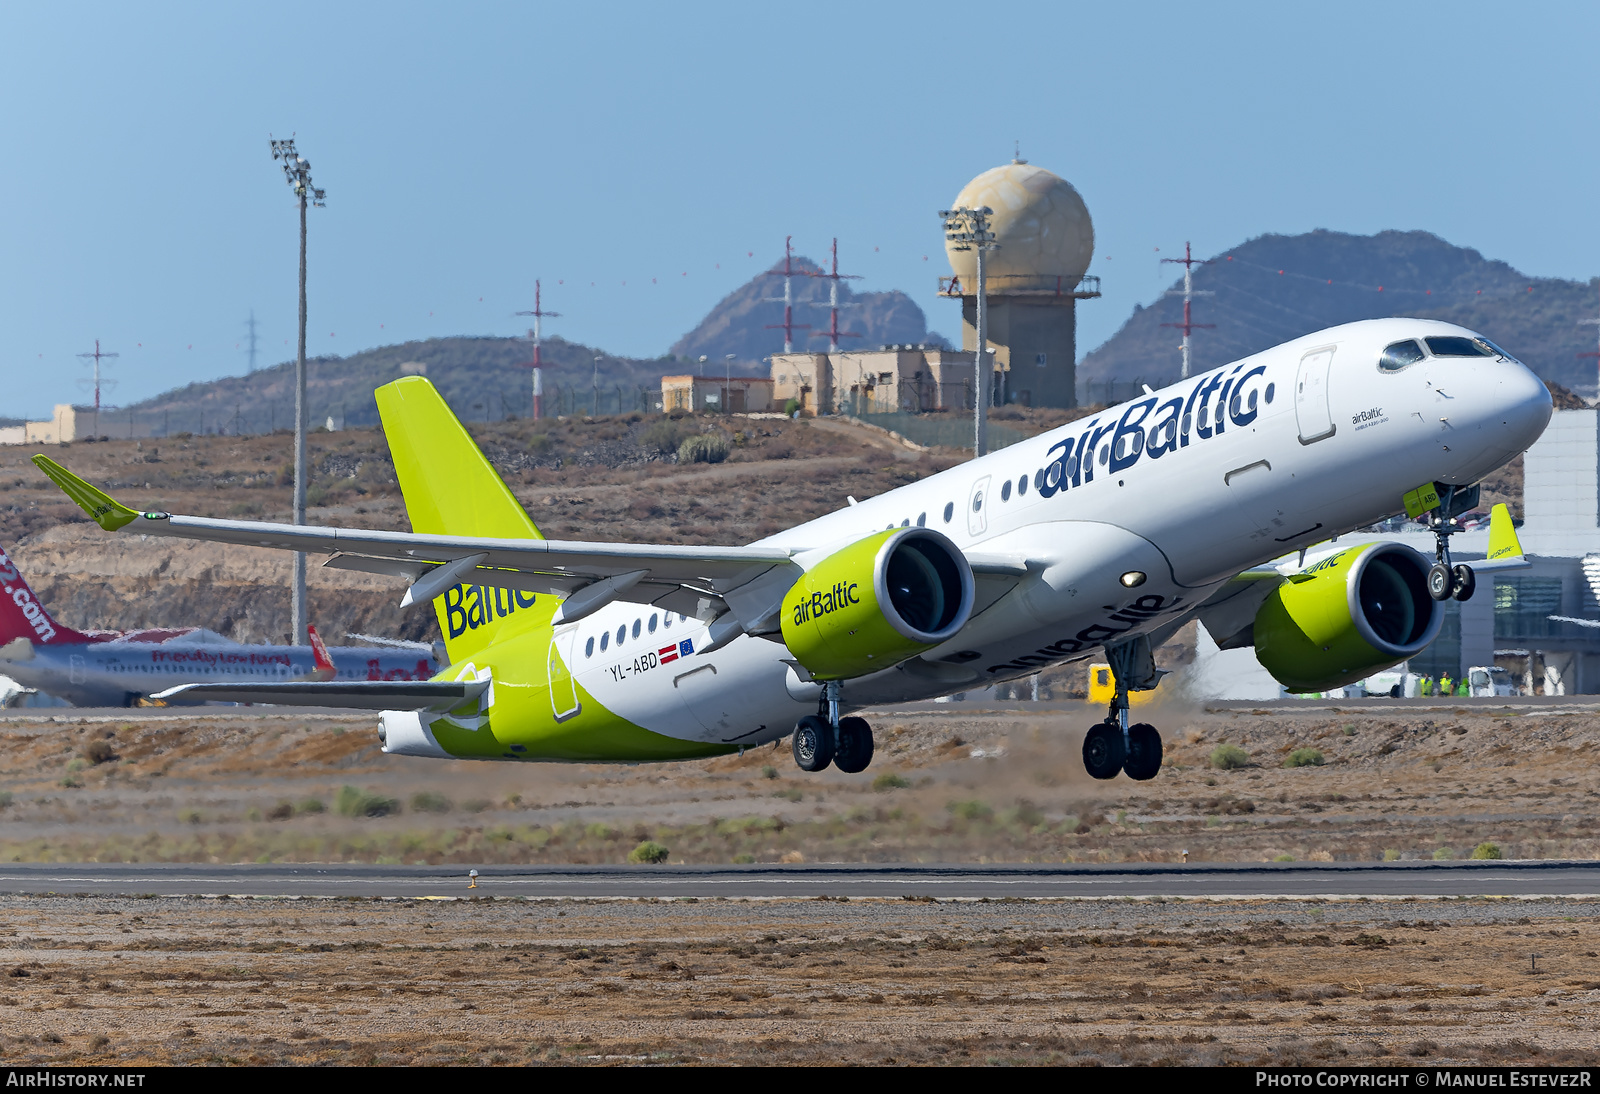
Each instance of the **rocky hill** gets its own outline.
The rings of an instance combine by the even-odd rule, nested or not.
[[[1366,318],[1408,316],[1446,320],[1478,330],[1535,368],[1542,377],[1588,395],[1596,390],[1596,362],[1581,355],[1595,351],[1596,329],[1581,322],[1597,315],[1597,283],[1533,277],[1423,231],[1387,231],[1365,236],[1321,230],[1299,235],[1264,235],[1214,255],[1194,272],[1194,288],[1215,294],[1194,301],[1194,322],[1215,323],[1217,329],[1196,331],[1192,338],[1194,370],[1202,371],[1327,326]],[[1178,378],[1180,332],[1161,325],[1182,320],[1182,300],[1169,295],[1147,308],[1137,308],[1117,334],[1082,359],[1078,372],[1083,381],[1136,380],[1158,385]]]
[[[782,349],[783,332],[776,328],[784,320],[782,262],[724,297],[697,326],[671,346],[671,355],[696,362],[701,354],[719,363],[731,352],[742,362],[755,362]],[[842,349],[874,348],[887,343],[918,343],[930,341],[923,311],[903,292],[854,292],[849,281],[840,281],[838,297],[840,305],[839,329],[859,336],[840,339]],[[794,348],[798,351],[828,349],[825,332],[829,324],[829,282],[821,266],[806,257],[795,257],[792,267],[793,322],[810,328],[795,331]],[[935,333],[930,339],[942,346],[945,340]]]

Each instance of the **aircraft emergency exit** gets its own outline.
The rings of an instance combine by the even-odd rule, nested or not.
[[[40,455],[35,462],[106,529],[323,553],[327,565],[407,577],[406,603],[433,602],[451,664],[430,681],[196,684],[173,693],[267,702],[335,703],[378,710],[385,751],[421,756],[519,760],[670,760],[717,754],[790,736],[798,766],[862,771],[873,757],[871,727],[848,712],[871,705],[934,698],[1104,652],[1117,681],[1106,719],[1088,730],[1083,759],[1094,777],[1154,778],[1162,760],[1156,729],[1127,721],[1128,692],[1157,685],[1152,649],[1197,615],[1226,648],[1251,645],[1276,678],[1295,690],[1335,688],[1416,655],[1439,633],[1444,599],[1471,597],[1479,571],[1525,564],[1503,508],[1497,511],[1489,561],[1464,565],[1450,558],[1449,540],[1478,480],[1529,447],[1550,419],[1551,396],[1533,372],[1482,336],[1442,321],[1386,319],[1347,324],[1300,338],[751,544],[708,547],[546,541],[426,379],[405,378],[377,389],[377,401],[414,531],[405,533],[222,520],[131,510]],[[1397,543],[1329,544],[1331,539],[1403,511],[1432,517],[1434,557]]]

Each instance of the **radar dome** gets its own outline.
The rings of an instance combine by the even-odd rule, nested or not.
[[[992,292],[1003,293],[1009,288],[1046,288],[1060,278],[1060,289],[1074,289],[1087,270],[1093,255],[1093,226],[1085,203],[1072,185],[1054,173],[1024,162],[1015,161],[980,174],[963,188],[951,207],[992,208],[991,227],[999,247],[986,255],[985,270]],[[947,253],[953,272],[961,278],[966,293],[976,292],[976,252],[957,250],[947,241]]]

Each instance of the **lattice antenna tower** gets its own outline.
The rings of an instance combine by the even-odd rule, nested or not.
[[[794,324],[792,314],[793,301],[792,294],[792,279],[794,275],[792,264],[792,236],[786,236],[784,269],[781,273],[775,270],[766,271],[769,276],[782,276],[784,280],[784,294],[781,299],[784,306],[784,321],[780,324],[768,324],[765,329],[782,329],[784,333],[784,344],[783,353],[793,353],[792,331],[796,329],[809,330],[809,324]],[[770,297],[767,302],[778,302]]]
[[[838,353],[840,338],[861,338],[861,333],[850,331],[840,331],[838,325],[839,311],[840,307],[860,307],[860,303],[854,302],[839,303],[839,281],[844,280],[860,280],[862,275],[843,275],[838,272],[837,245],[837,237],[833,238],[831,250],[831,272],[818,271],[808,275],[829,280],[829,298],[827,306],[830,312],[830,323],[827,330],[814,333],[810,337],[822,337],[825,333],[829,339],[829,354]],[[822,307],[821,302],[813,302],[813,306]]]
[[[93,373],[92,380],[81,380],[80,384],[93,387],[95,422],[94,431],[98,436],[98,415],[101,409],[101,395],[102,387],[110,388],[116,386],[116,381],[101,377],[102,362],[119,358],[119,353],[101,351],[100,341],[96,338],[94,351],[76,355],[92,363]]]
[[[1164,323],[1160,326],[1179,329],[1184,333],[1180,347],[1182,356],[1180,378],[1185,379],[1191,375],[1191,332],[1195,329],[1215,329],[1215,324],[1197,324],[1192,322],[1191,303],[1193,297],[1215,295],[1212,291],[1194,290],[1192,284],[1192,267],[1198,264],[1211,264],[1211,260],[1197,260],[1192,257],[1190,243],[1186,241],[1184,259],[1164,258],[1160,262],[1184,265],[1183,290],[1168,290],[1164,295],[1183,297],[1183,319],[1181,323]]]
[[[523,364],[532,370],[533,420],[539,420],[542,413],[542,396],[541,319],[547,317],[560,317],[561,313],[542,310],[542,286],[540,281],[536,279],[536,293],[535,308],[530,311],[520,311],[514,314],[521,316],[532,316],[533,326],[529,333],[533,343],[533,360]]]
[[[1597,358],[1597,376],[1596,405],[1600,405],[1600,351],[1590,353],[1579,354],[1579,358]],[[1600,318],[1592,318],[1579,321],[1579,325],[1592,325],[1597,327],[1597,333],[1600,333]]]
[[[258,341],[257,322],[252,308],[246,324],[247,329],[248,355],[248,364],[249,372],[253,373],[257,366],[257,345]]]

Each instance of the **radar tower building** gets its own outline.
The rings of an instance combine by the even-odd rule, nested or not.
[[[1086,274],[1093,255],[1093,226],[1085,204],[1073,185],[1055,174],[1018,158],[978,175],[960,191],[950,208],[992,209],[988,224],[999,245],[986,256],[987,340],[995,365],[994,401],[1063,408],[1075,406],[1075,310],[1077,301],[1100,297],[1099,278]],[[939,293],[962,302],[962,349],[976,351],[977,301],[976,252],[946,247],[953,275],[940,278]]]

